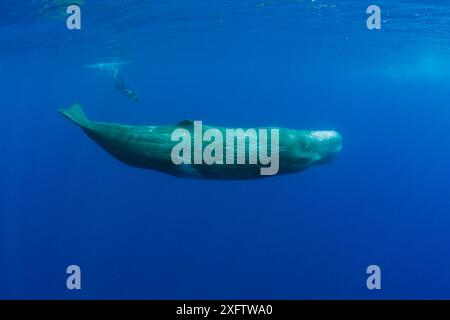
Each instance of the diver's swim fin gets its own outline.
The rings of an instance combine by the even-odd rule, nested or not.
[[[58,111],[68,118],[70,120],[81,127],[86,127],[88,126],[90,122],[87,118],[82,108],[79,104],[76,103],[67,109],[61,108],[58,109]]]
[[[112,70],[117,69],[118,66],[120,66],[131,63],[133,61],[118,61],[114,62],[104,62],[92,64],[89,64],[84,66],[85,68],[96,69],[106,69],[106,70],[110,69]]]

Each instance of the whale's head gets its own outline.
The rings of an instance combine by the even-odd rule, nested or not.
[[[342,147],[342,140],[341,136],[338,132],[334,131],[311,131],[309,134],[309,150],[311,153],[312,159],[314,159],[314,164],[323,164],[331,162],[340,152]]]
[[[318,164],[323,164],[331,162],[340,152],[342,147],[342,139],[340,134],[335,131],[308,131],[301,134],[300,144],[298,145],[299,151],[299,155],[304,159],[308,159],[309,165]]]

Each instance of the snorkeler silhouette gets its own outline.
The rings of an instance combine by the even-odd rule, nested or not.
[[[113,77],[115,81],[117,89],[121,91],[130,99],[134,101],[139,101],[139,96],[136,92],[132,90],[127,87],[126,86],[123,79],[120,75],[118,70],[117,67],[114,71],[114,73]]]
[[[118,90],[124,93],[127,98],[136,102],[141,99],[137,93],[126,86],[125,82],[119,72],[118,66],[124,65],[129,63],[129,61],[118,61],[120,62],[97,63],[95,64],[85,65],[86,68],[96,69],[101,70],[112,71],[115,83]]]

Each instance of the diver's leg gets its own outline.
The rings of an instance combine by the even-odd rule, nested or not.
[[[119,72],[117,68],[115,68],[113,76],[116,84],[116,86],[118,90],[123,91],[125,88],[124,82],[122,78],[119,74]]]

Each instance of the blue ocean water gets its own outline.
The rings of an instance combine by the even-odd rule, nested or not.
[[[450,235],[449,230],[450,137],[450,7],[448,1],[274,0],[59,1],[0,1],[0,99],[1,103],[0,212],[0,298],[77,299],[111,298],[166,299],[334,299],[450,298]],[[201,120],[206,123],[235,127],[280,126],[289,128],[339,131],[343,138],[343,151],[333,163],[308,169],[304,172],[254,181],[210,181],[179,179],[157,172],[129,167],[112,158],[55,110],[79,101],[91,119],[131,124],[173,124],[185,119]],[[130,101],[117,89],[109,72],[83,67],[87,64],[112,61],[132,61],[119,68],[128,85],[140,94],[140,102]],[[65,8],[74,2],[81,6],[82,30],[67,30]],[[370,4],[380,5],[382,17],[381,31],[366,29],[367,8]],[[82,290],[68,290],[66,268],[74,263],[82,269]],[[368,290],[366,267],[375,264],[381,267],[381,290]]]

